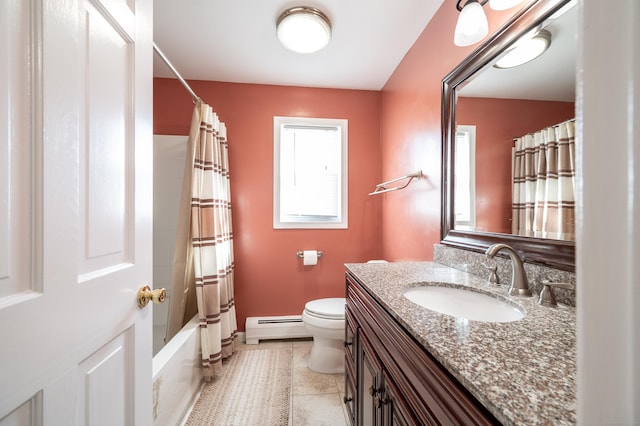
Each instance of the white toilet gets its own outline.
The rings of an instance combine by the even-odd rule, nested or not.
[[[308,367],[315,372],[332,374],[344,372],[345,305],[345,298],[326,298],[309,301],[305,306],[302,316],[302,321],[313,337],[313,342],[309,358]]]

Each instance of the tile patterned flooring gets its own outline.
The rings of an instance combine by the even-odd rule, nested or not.
[[[347,426],[347,414],[343,405],[344,389],[344,374],[322,374],[314,372],[307,367],[308,358],[312,343],[311,339],[297,339],[293,340],[261,341],[258,345],[247,345],[243,343],[239,345],[238,350],[252,350],[273,347],[291,347],[293,355],[292,364],[291,400],[289,426]]]

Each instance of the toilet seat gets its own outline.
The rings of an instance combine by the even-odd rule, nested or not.
[[[305,313],[310,316],[317,318],[329,320],[344,320],[345,316],[345,305],[346,301],[345,298],[327,298],[323,299],[313,300],[305,304]]]

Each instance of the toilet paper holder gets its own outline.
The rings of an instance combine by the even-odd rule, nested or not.
[[[302,251],[297,251],[296,255],[297,255],[298,258],[303,258],[304,256],[304,252]],[[317,257],[320,258],[323,256],[323,252],[321,251],[317,251]]]

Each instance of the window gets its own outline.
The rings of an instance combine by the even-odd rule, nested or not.
[[[347,228],[347,120],[310,118],[274,117],[274,228]]]
[[[455,172],[454,180],[455,188],[454,195],[455,221],[456,229],[465,228],[463,229],[475,228],[475,140],[476,126],[457,125],[456,133],[454,158],[455,166],[454,168]]]

